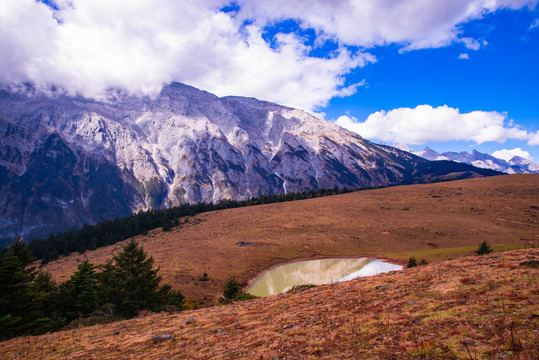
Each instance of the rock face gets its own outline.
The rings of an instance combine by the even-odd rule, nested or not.
[[[244,199],[257,196],[332,187],[367,187],[424,181],[421,177],[414,177],[414,168],[428,161],[397,149],[372,143],[327,121],[318,119],[305,112],[250,98],[216,96],[179,83],[174,83],[165,87],[156,98],[131,96],[117,91],[102,101],[69,96],[59,93],[42,94],[29,87],[16,91],[0,90],[0,239],[11,239],[18,235],[29,238],[78,227],[85,224],[127,215],[142,209],[157,209],[186,203],[213,202],[223,199]]]

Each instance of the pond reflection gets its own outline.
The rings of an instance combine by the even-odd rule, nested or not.
[[[330,258],[326,259],[293,262],[282,265],[268,271],[247,290],[248,293],[258,296],[269,296],[285,292],[289,290],[294,286],[305,284],[321,285],[336,282],[349,280],[360,277],[374,275],[381,273],[402,269],[403,266],[387,263],[377,259],[365,258]]]

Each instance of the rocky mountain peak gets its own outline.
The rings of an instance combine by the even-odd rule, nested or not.
[[[58,89],[44,93],[33,89],[23,91],[5,90],[0,94],[0,198],[0,237],[11,238],[21,234],[26,237],[47,235],[53,232],[130,214],[134,211],[175,206],[185,203],[214,202],[224,199],[245,199],[263,195],[338,187],[347,188],[382,186],[423,180],[413,178],[415,170],[427,161],[391,147],[374,144],[349,131],[302,111],[255,99],[231,96],[222,98],[183,84],[171,83],[155,97],[134,95],[112,89],[104,99],[89,99],[68,95]]]

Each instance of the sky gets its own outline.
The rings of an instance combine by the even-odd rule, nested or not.
[[[539,0],[289,0],[113,0],[0,0],[0,83],[4,86],[30,82],[43,89],[58,86],[70,93],[99,98],[109,88],[121,88],[133,93],[155,95],[167,83],[179,81],[222,96],[231,95],[249,96],[303,109],[340,125],[378,143],[407,145],[416,150],[428,146],[439,152],[476,150],[505,158],[518,155],[539,163]]]

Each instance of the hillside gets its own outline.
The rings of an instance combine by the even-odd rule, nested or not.
[[[233,275],[244,284],[273,265],[295,259],[331,256],[384,255],[405,263],[410,255],[431,261],[471,254],[480,242],[486,241],[500,250],[539,244],[539,175],[507,175],[424,185],[401,186],[306,200],[218,211],[199,215],[169,232],[163,232],[159,229],[137,238],[159,266],[163,281],[172,285],[198,305],[214,305],[227,279]],[[86,259],[96,264],[103,263],[122,247],[118,244],[61,258],[46,265],[43,270],[50,272],[57,281],[65,281],[72,275],[78,263]],[[199,281],[204,272],[208,273],[210,281]],[[249,246],[237,246],[239,242],[245,242]]]
[[[374,359],[439,359],[479,359],[486,358],[509,359],[538,359],[537,329],[539,324],[538,249],[528,249],[481,256],[472,256],[311,289],[237,304],[172,314],[160,313],[111,324],[73,329],[42,336],[18,338],[0,343],[0,357],[4,359],[96,359],[138,358],[151,359],[177,358],[196,359],[295,359],[299,358],[318,359],[351,358]]]
[[[130,215],[140,210],[161,209],[188,203],[215,202],[224,199],[242,200],[265,195],[273,195],[325,188],[360,188],[492,175],[496,172],[455,164],[448,170],[446,164],[433,165],[434,174],[423,167],[420,174],[415,173],[416,168],[426,164],[427,160],[391,147],[375,144],[328,121],[316,118],[306,112],[251,98],[217,96],[180,83],[166,85],[155,97],[129,95],[116,89],[100,100],[69,96],[60,90],[43,93],[28,85],[15,89],[0,90],[0,245],[19,236],[26,239],[79,228],[84,225]]]

